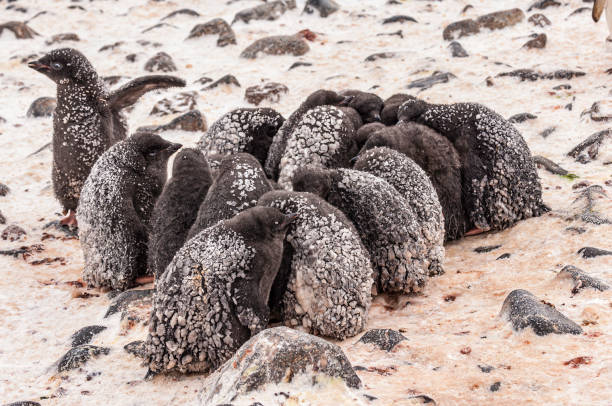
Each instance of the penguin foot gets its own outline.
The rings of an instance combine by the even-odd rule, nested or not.
[[[146,276],[142,276],[135,279],[135,283],[138,285],[142,285],[154,282],[154,276],[152,275],[144,275]]]
[[[72,210],[68,210],[68,212],[66,216],[59,221],[59,225],[77,228],[78,226],[76,215],[76,212]]]
[[[479,228],[475,228],[465,233],[465,236],[471,236],[481,234],[487,231]]]

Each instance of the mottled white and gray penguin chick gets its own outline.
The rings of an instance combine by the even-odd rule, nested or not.
[[[215,224],[219,221],[231,218],[242,211],[255,206],[259,198],[272,189],[259,162],[252,155],[244,153],[224,157],[216,173],[216,177],[198,211],[197,217],[188,234],[187,241],[201,231]]]
[[[94,163],[110,146],[126,137],[127,131],[127,123],[122,113],[123,109],[133,104],[145,93],[152,90],[185,85],[184,81],[177,77],[156,75],[140,77],[111,92],[106,87],[87,58],[76,49],[68,48],[54,49],[38,60],[28,63],[29,67],[47,76],[57,84],[57,107],[54,113],[53,130],[53,159],[52,176],[54,191],[57,198],[68,213],[68,217],[62,220],[63,224],[75,225],[74,217],[82,187]]]
[[[351,159],[358,153],[358,146],[356,142],[355,128],[352,119],[337,107],[331,106],[320,106],[310,110],[305,114],[288,137],[285,150],[279,166],[280,170],[278,184],[285,189],[291,190],[292,186],[291,182],[295,171],[300,167],[306,165],[311,165],[329,168],[348,167]]]
[[[182,372],[204,372],[215,369],[232,356],[239,347],[251,337],[267,327],[269,312],[267,305],[269,292],[280,265],[285,233],[295,215],[284,215],[277,209],[266,207],[254,207],[204,230],[185,244],[177,253],[165,272],[157,282],[146,347],[150,371],[155,373],[176,370]]]
[[[186,240],[187,235],[197,216],[198,210],[208,191],[213,181],[208,163],[202,152],[196,149],[187,148],[182,150],[177,154],[173,165],[172,176],[165,185],[161,194],[155,205],[151,220],[151,231],[149,237],[148,262],[149,268],[157,280],[171,261],[175,254],[183,245]]]
[[[107,150],[94,165],[83,187],[79,203],[80,208],[77,214],[79,225],[79,237],[84,256],[83,280],[90,286],[124,290],[134,285],[135,279],[146,274],[147,268],[147,232],[142,220],[135,208],[134,200],[142,178],[147,176],[148,167],[156,162],[160,154],[167,155],[178,150],[182,145],[171,143],[154,134],[148,133],[137,133]]]
[[[428,258],[430,259],[429,276],[443,274],[444,249],[443,245],[445,236],[443,212],[435,188],[426,173],[412,160],[400,152],[387,148],[374,148],[360,154],[352,169],[368,172],[386,181],[396,189],[414,211],[418,220],[422,237],[429,249]]]
[[[276,207],[284,213],[296,213],[297,217],[288,230],[286,240],[292,247],[292,255],[289,269],[281,269],[278,273],[287,271],[288,275],[279,275],[275,284],[284,279],[284,286],[276,286],[281,292],[281,317],[285,325],[305,331],[312,334],[340,339],[351,337],[361,332],[366,326],[368,313],[371,302],[372,278],[373,273],[368,254],[352,224],[341,211],[313,194],[282,191],[272,191],[263,196],[258,203],[263,206]]]
[[[274,137],[268,152],[268,156],[264,168],[267,175],[272,180],[277,181],[279,174],[279,166],[284,153],[289,135],[292,133],[295,127],[300,121],[303,115],[317,106],[330,105],[338,106],[347,104],[352,98],[348,96],[342,96],[333,91],[321,89],[316,91],[309,95],[296,111],[295,110],[282,125]]]
[[[207,158],[210,155],[230,155],[242,152],[250,153],[264,166],[272,140],[284,121],[282,115],[270,108],[239,108],[225,114],[210,127],[198,142],[198,148],[202,150]]]
[[[430,248],[421,235],[421,227],[414,211],[396,189],[384,180],[370,173],[347,169],[328,169],[306,166],[298,169],[293,180],[294,190],[315,193],[339,209],[352,221],[369,253],[373,269],[376,273],[375,282],[380,293],[408,293],[420,291],[426,283],[431,265],[438,266],[440,258],[436,251],[436,258],[430,258]],[[438,264],[433,265],[432,260]]]
[[[474,228],[465,235],[470,235],[489,230],[501,230],[511,226],[520,220],[540,215],[549,210],[542,201],[542,189],[529,148],[521,135],[514,126],[498,114],[482,105],[474,103],[459,103],[447,105],[430,104],[418,99],[406,101],[400,108],[400,114],[404,120],[412,120],[430,127],[450,140],[461,157],[462,165],[462,186],[463,204],[469,225]]]

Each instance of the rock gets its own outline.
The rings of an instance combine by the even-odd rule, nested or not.
[[[31,39],[35,37],[33,36],[38,36],[39,34],[33,30],[24,22],[11,21],[0,25],[0,35],[2,35],[5,29],[10,31],[14,33],[15,37],[18,39]]]
[[[574,10],[567,18],[581,14],[586,12],[590,12],[592,8],[588,7],[581,7],[579,8]]]
[[[255,59],[260,52],[270,55],[278,55],[291,54],[295,56],[300,56],[309,51],[309,46],[301,37],[293,35],[295,36],[273,36],[260,39],[256,41],[246,48],[240,55],[241,57],[249,59]]]
[[[134,341],[129,343],[124,346],[124,350],[130,354],[131,354],[139,358],[143,358],[143,359],[147,357],[147,352],[145,342],[141,340],[137,340],[139,341]]]
[[[51,37],[52,38],[48,40],[44,43],[47,45],[51,45],[62,42],[69,41],[73,41],[77,42],[81,40],[80,39],[77,34],[73,33],[60,33],[62,34],[57,34]]]
[[[273,82],[269,82],[262,85],[253,86],[246,89],[245,94],[245,98],[248,102],[257,106],[264,100],[266,100],[272,103],[275,103],[279,101],[282,93],[287,93],[289,89],[284,85],[280,83]]]
[[[478,247],[474,249],[474,252],[479,253],[487,253],[497,249],[501,247],[501,245],[493,245],[489,246],[484,246]]]
[[[539,167],[543,167],[549,172],[558,175],[564,176],[569,174],[569,172],[560,166],[549,159],[542,156],[534,156],[533,159],[534,163]]]
[[[545,129],[540,133],[539,134],[541,137],[546,138],[551,134],[556,131],[557,127],[553,126]]]
[[[590,109],[586,110],[581,113],[581,117],[588,114],[593,121],[599,121],[606,122],[612,120],[612,100],[604,100],[602,101],[598,101],[593,104]]]
[[[182,113],[196,109],[197,103],[197,94],[194,90],[190,92],[182,92],[175,95],[170,98],[165,98],[157,102],[149,114],[161,116],[172,114]]]
[[[157,72],[155,71],[168,72],[177,71],[177,68],[172,59],[171,56],[164,52],[159,52],[147,61],[144,67],[145,70],[149,72]]]
[[[595,258],[593,257],[612,255],[612,251],[610,251],[593,247],[584,247],[578,250],[578,254],[580,254],[585,258]]]
[[[333,0],[307,0],[304,8],[303,12],[310,14],[314,13],[314,9],[318,10],[321,17],[325,18],[330,15],[339,10],[340,6]]]
[[[567,155],[574,158],[577,161],[585,164],[597,158],[602,143],[607,139],[612,138],[612,129],[607,129],[593,134],[572,149]]]
[[[59,360],[57,371],[61,372],[75,369],[83,365],[93,356],[106,355],[110,352],[110,348],[90,345],[81,345],[71,349]]]
[[[501,255],[495,260],[500,260],[507,259],[511,257],[511,254],[509,253],[505,253]]]
[[[540,34],[539,34],[534,38],[526,42],[523,46],[523,48],[532,49],[542,49],[546,47],[547,39],[547,38],[546,34],[542,33]]]
[[[350,388],[356,389],[361,387],[361,381],[354,371],[349,361],[338,346],[318,337],[285,327],[277,327],[264,330],[247,341],[210,379],[207,391],[201,395],[201,405],[215,405],[232,401],[241,396],[256,391],[263,390],[266,386],[285,382],[290,383],[296,381],[307,382],[311,385],[323,385],[340,379]]]
[[[480,32],[480,26],[477,22],[472,19],[466,19],[449,24],[443,31],[443,38],[448,41],[463,37],[472,35]]]
[[[115,297],[112,303],[109,307],[104,317],[104,319],[114,314],[124,310],[133,302],[151,298],[154,289],[147,289],[145,290],[132,290],[126,291],[121,293]]]
[[[417,20],[412,17],[405,15],[397,15],[390,17],[383,20],[382,24],[399,23],[412,22],[417,23]]]
[[[10,188],[6,185],[2,183],[0,183],[0,196],[3,197],[7,195],[10,191]]]
[[[106,76],[102,77],[102,79],[106,85],[111,86],[113,86],[120,82],[121,80],[126,79],[128,78],[120,75],[113,75],[111,76]]]
[[[203,132],[207,130],[207,123],[205,117],[197,110],[192,110],[176,118],[164,125],[154,126],[146,126],[137,128],[136,132],[142,131],[155,132],[162,132],[170,130],[179,130],[193,132],[201,131]]]
[[[508,118],[509,123],[520,123],[524,122],[528,120],[537,119],[537,116],[534,115],[529,113],[519,113]]]
[[[378,53],[372,54],[365,58],[365,61],[375,61],[379,59],[386,59],[393,58],[397,56],[397,53],[393,52],[380,52],[382,53]]]
[[[530,11],[534,9],[539,9],[541,10],[553,6],[557,7],[561,5],[561,3],[555,0],[538,0],[529,7],[527,11]]]
[[[212,80],[214,79],[204,76],[195,80],[194,83],[202,84],[203,85],[214,81]]]
[[[452,41],[449,45],[449,47],[448,47],[451,51],[452,57],[457,57],[461,58],[464,57],[468,57],[469,55],[465,49],[463,47],[458,41]]]
[[[404,38],[402,30],[399,30],[395,32],[385,33],[377,33],[376,36],[397,36],[403,39]]]
[[[101,47],[98,51],[99,52],[103,52],[108,50],[112,50],[124,44],[124,41],[119,41],[112,44],[105,45]]]
[[[28,109],[26,116],[29,117],[48,117],[52,116],[54,112],[57,105],[56,99],[51,97],[40,97],[33,102]]]
[[[91,326],[87,326],[82,328],[76,332],[71,336],[72,341],[71,346],[76,347],[84,344],[88,344],[94,336],[98,334],[108,327],[96,325]]]
[[[202,90],[209,90],[217,87],[220,85],[233,85],[238,87],[242,87],[236,78],[236,77],[230,74],[227,74],[211,84]]]
[[[451,73],[445,72],[434,72],[431,76],[413,81],[407,85],[408,89],[414,88],[418,88],[422,90],[428,89],[437,84],[443,83],[447,83],[451,78],[457,77]]]
[[[246,9],[241,11],[236,14],[232,22],[233,25],[236,21],[241,21],[248,23],[252,20],[265,20],[272,21],[277,19],[288,10],[297,8],[295,0],[277,0]]]
[[[159,23],[145,29],[140,32],[142,33],[146,33],[159,28],[168,27],[176,29],[179,27],[166,23]]]
[[[4,406],[41,406],[41,404],[37,402],[31,401],[19,401],[15,402],[2,405]]]
[[[1,238],[4,240],[8,240],[12,242],[20,240],[27,234],[25,230],[22,228],[16,225],[10,225],[3,230],[1,234]]]
[[[197,38],[206,35],[214,35],[219,34],[217,41],[217,47],[224,47],[228,45],[237,43],[235,33],[226,21],[220,18],[216,18],[203,24],[199,24],[193,27],[187,39]]]
[[[491,30],[496,30],[501,29],[518,24],[520,22],[524,19],[525,16],[522,10],[515,8],[512,9],[495,12],[478,17],[476,21],[480,26],[480,28],[487,28]]]
[[[6,224],[6,218],[2,213],[0,210],[0,224],[2,225]]]
[[[406,337],[397,331],[390,329],[374,329],[366,332],[358,341],[362,343],[373,344],[382,350],[389,352],[399,343],[407,339]]]
[[[499,381],[496,382],[490,386],[490,390],[491,392],[495,392],[499,391],[501,386],[501,382]]]
[[[201,15],[197,12],[191,9],[183,8],[185,9],[182,9],[176,10],[170,13],[161,19],[161,21],[172,18],[178,15],[183,15],[194,16],[196,17]]]
[[[593,277],[589,275],[584,271],[572,265],[566,265],[557,275],[557,279],[565,279],[570,278],[574,281],[574,285],[572,289],[572,294],[577,294],[581,290],[585,288],[592,288],[600,291],[604,291],[610,289],[609,285],[601,280]]]
[[[309,62],[295,62],[290,66],[288,70],[290,70],[294,69],[298,67],[305,66],[312,66],[313,64]]]
[[[515,331],[521,330],[527,327],[531,326],[536,334],[542,336],[552,333],[561,334],[582,334],[582,328],[569,319],[550,305],[542,302],[530,292],[520,289],[511,292],[507,297],[503,304],[500,316],[504,317],[511,322]]]
[[[536,81],[541,79],[552,80],[552,79],[567,80],[586,75],[586,73],[581,71],[559,70],[552,72],[544,73],[535,71],[531,69],[518,69],[513,71],[507,72],[503,72],[497,75],[497,77],[517,77],[521,79],[521,81],[529,80],[530,81]]]
[[[542,27],[549,26],[552,24],[550,20],[544,15],[539,13],[536,13],[529,17],[528,22],[529,22],[535,26]]]

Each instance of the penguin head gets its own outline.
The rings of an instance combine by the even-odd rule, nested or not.
[[[172,176],[179,176],[183,174],[205,171],[210,172],[210,167],[202,151],[198,149],[190,148],[185,148],[178,153],[174,160],[172,172]]]
[[[308,165],[298,168],[295,172],[292,181],[293,190],[297,192],[310,192],[326,200],[330,192],[332,184],[332,172],[327,169]]]
[[[328,105],[341,105],[342,103],[346,103],[352,98],[343,96],[333,91],[321,89],[316,91],[308,96],[302,105],[307,107],[312,108],[319,106]]]
[[[422,114],[426,111],[429,106],[427,102],[418,99],[414,97],[404,102],[399,108],[397,115],[399,121],[403,121],[407,122],[416,120]]]
[[[27,63],[29,67],[45,75],[58,84],[64,81],[69,81],[81,84],[97,83],[98,78],[97,74],[91,64],[84,55],[75,49],[71,48],[59,48],[51,51],[40,59]]]
[[[162,138],[157,134],[145,132],[140,132],[130,137],[129,141],[133,144],[137,153],[141,156],[144,161],[146,166],[148,166],[161,161],[166,161],[175,152],[183,146],[180,144],[172,143]]]
[[[261,241],[266,240],[272,240],[278,238],[283,238],[289,226],[298,216],[294,214],[283,214],[279,209],[271,207],[256,206],[243,211],[232,218],[225,221],[228,226],[246,237],[247,240]]]
[[[380,122],[381,120],[380,114],[384,104],[383,100],[375,94],[356,90],[346,90],[339,93],[342,95],[351,98],[340,104],[355,109],[360,115],[364,123]]]

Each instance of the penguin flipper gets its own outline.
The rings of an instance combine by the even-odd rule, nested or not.
[[[592,13],[592,17],[594,22],[598,22],[605,8],[607,1],[605,0],[595,0],[593,7]]]
[[[174,76],[164,75],[148,75],[139,77],[112,91],[109,97],[109,104],[114,111],[119,111],[134,104],[141,96],[150,91],[158,89],[163,89],[173,87],[184,87],[187,83],[182,79]]]

